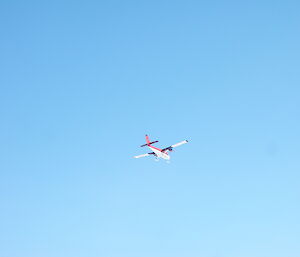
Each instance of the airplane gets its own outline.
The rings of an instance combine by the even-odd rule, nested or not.
[[[160,149],[156,147],[155,147],[151,145],[160,141],[153,141],[151,142],[148,135],[145,135],[146,140],[146,144],[141,145],[141,147],[148,146],[153,152],[136,156],[133,157],[135,158],[139,158],[148,156],[153,155],[158,159],[158,158],[162,158],[166,160],[170,160],[170,156],[167,151],[171,152],[173,151],[173,147],[174,148],[187,143],[188,141],[189,140],[185,140],[170,146],[163,149]]]

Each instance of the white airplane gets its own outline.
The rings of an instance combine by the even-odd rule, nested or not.
[[[153,152],[136,156],[133,157],[135,158],[139,158],[148,156],[153,155],[158,159],[158,158],[162,158],[166,160],[170,160],[170,155],[169,157],[168,150],[169,152],[173,151],[173,147],[174,148],[187,143],[189,141],[185,140],[180,142],[163,149],[155,148],[157,147],[152,146],[152,144],[159,142],[157,141],[150,142],[148,135],[145,135],[146,139],[146,144],[142,145],[141,146],[141,147],[148,146]]]

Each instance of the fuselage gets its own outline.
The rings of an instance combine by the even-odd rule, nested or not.
[[[155,154],[158,158],[162,158],[168,160],[170,160],[170,156],[165,152],[162,152],[162,150],[151,145],[148,145],[148,146]]]

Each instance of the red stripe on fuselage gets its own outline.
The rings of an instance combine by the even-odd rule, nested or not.
[[[155,149],[166,154],[169,154],[167,152],[163,152],[162,149],[160,149],[151,145],[148,145],[148,147]]]

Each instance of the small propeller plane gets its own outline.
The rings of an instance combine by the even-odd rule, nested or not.
[[[139,158],[148,156],[153,155],[158,159],[158,158],[162,158],[166,160],[170,160],[170,156],[169,156],[168,152],[172,152],[174,148],[187,143],[188,141],[189,140],[185,140],[170,146],[163,149],[160,149],[156,147],[155,147],[151,145],[160,141],[153,141],[151,142],[148,135],[145,135],[146,140],[146,144],[141,145],[141,147],[148,146],[153,152],[136,156],[133,157],[135,158]]]

